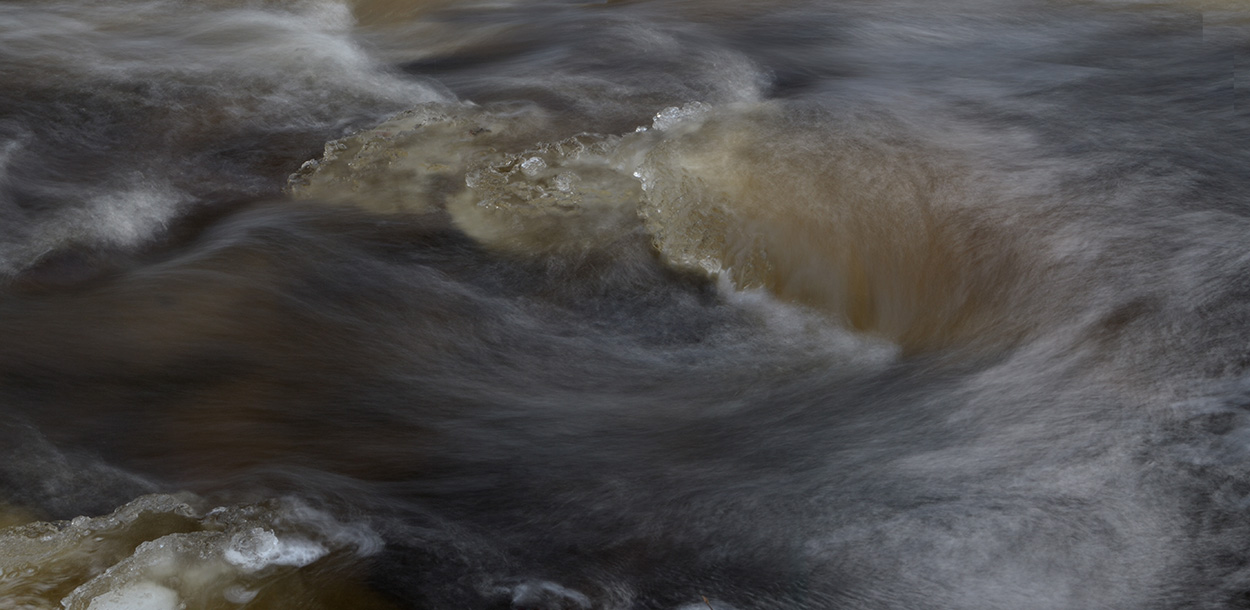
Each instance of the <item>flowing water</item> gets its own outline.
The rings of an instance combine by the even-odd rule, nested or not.
[[[0,0],[0,608],[89,610],[1092,609],[1250,608],[1250,71],[1250,7],[1241,0],[654,0]]]

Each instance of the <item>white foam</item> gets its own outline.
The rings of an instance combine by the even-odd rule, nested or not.
[[[223,554],[227,562],[249,572],[256,571],[272,565],[299,567],[308,565],[328,554],[327,548],[316,542],[296,537],[280,538],[270,530],[258,527],[235,534]]]
[[[110,244],[126,246],[140,243],[164,228],[179,205],[179,193],[173,189],[151,185],[120,192],[110,193],[97,198],[76,216],[73,223],[92,233],[97,241]]]
[[[361,557],[371,556],[381,551],[385,545],[384,541],[368,524],[360,522],[344,523],[330,514],[307,505],[295,498],[286,498],[283,503],[282,514],[318,539],[323,541],[337,549],[354,549],[355,554]]]
[[[251,601],[258,595],[258,591],[245,588],[238,585],[234,585],[226,588],[223,592],[223,597],[232,603],[241,604],[245,604]]]

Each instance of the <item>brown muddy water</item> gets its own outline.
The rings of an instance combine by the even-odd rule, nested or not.
[[[18,610],[540,610],[1109,609],[1250,608],[1250,98],[1246,92],[1250,4],[1224,1],[906,0],[766,1],[0,0],[0,608]]]

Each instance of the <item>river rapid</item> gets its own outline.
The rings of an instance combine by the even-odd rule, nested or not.
[[[753,0],[730,3],[707,0],[1,0],[0,5],[0,608],[19,610],[457,610],[1250,609],[1250,18],[1242,0]]]

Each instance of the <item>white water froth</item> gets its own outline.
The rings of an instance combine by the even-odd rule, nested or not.
[[[823,356],[840,369],[878,370],[898,360],[901,350],[897,344],[861,333],[851,331],[840,325],[830,323],[824,314],[801,305],[783,302],[765,289],[739,289],[733,282],[730,271],[712,273],[716,280],[717,291],[725,301],[741,311],[748,313],[761,323],[769,336],[783,340],[784,348],[793,352]]]
[[[268,529],[258,527],[234,535],[223,555],[226,561],[249,572],[254,572],[272,565],[301,567],[310,564],[326,555],[328,550],[322,545],[310,540],[299,538],[280,538]]]
[[[142,245],[166,227],[170,219],[176,215],[185,203],[186,195],[173,187],[139,178],[131,188],[103,191],[87,200],[84,204],[59,210],[52,218],[28,230],[25,234],[9,234],[7,239],[0,241],[0,276],[16,274],[45,256],[69,244],[97,246],[130,247]],[[0,180],[4,176],[0,165]],[[10,227],[14,232],[22,229]]]
[[[99,197],[87,207],[70,216],[66,224],[92,236],[94,240],[106,244],[125,246],[136,245],[163,229],[169,219],[176,211],[179,201],[177,192],[169,188],[162,189],[157,184],[128,191],[109,193]]]
[[[225,10],[206,10],[164,0],[120,6],[49,3],[34,11],[30,7],[0,9],[0,44],[21,63],[38,69],[45,78],[65,77],[102,79],[115,82],[149,82],[157,96],[173,95],[179,110],[192,110],[201,101],[184,97],[184,86],[219,103],[222,110],[252,120],[281,121],[285,112],[289,121],[325,113],[311,104],[331,104],[370,95],[405,103],[446,99],[429,86],[390,75],[352,36],[352,19],[349,7],[335,2],[297,2],[281,8],[244,6]],[[198,12],[197,18],[188,18],[187,11]]]
[[[135,246],[158,234],[170,219],[204,196],[197,189],[237,188],[251,192],[265,187],[256,177],[235,175],[250,168],[254,132],[277,134],[285,141],[307,133],[336,133],[363,116],[391,112],[415,103],[450,100],[439,88],[394,72],[357,40],[351,7],[341,2],[319,1],[204,6],[164,0],[120,3],[51,2],[0,5],[0,49],[4,49],[6,88],[34,93],[12,97],[29,116],[19,114],[0,125],[0,233],[0,275],[17,274],[47,254],[75,245]],[[74,127],[58,128],[57,123],[69,121]]]

